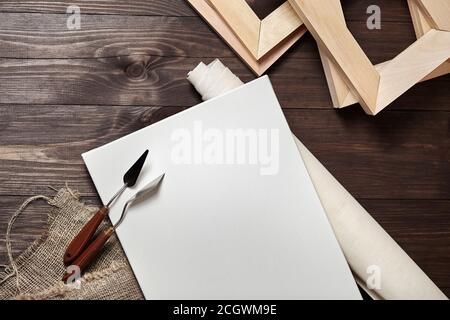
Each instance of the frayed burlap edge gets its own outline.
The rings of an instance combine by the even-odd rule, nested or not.
[[[20,284],[21,270],[34,263],[39,269],[39,265],[47,262],[36,256],[43,245],[50,245],[46,243],[51,237],[50,231],[59,218],[67,220],[67,211],[71,214],[76,222],[77,229],[81,228],[97,209],[85,205],[79,201],[79,194],[66,186],[59,191],[53,199],[42,195],[32,197],[26,200],[12,216],[8,224],[6,239],[7,252],[10,262],[0,274],[0,299],[128,299],[142,299],[143,296],[122,249],[116,237],[112,237],[109,244],[102,255],[101,261],[88,270],[77,283],[83,290],[70,285],[66,285],[57,277],[53,275],[54,284],[34,291],[28,286],[32,286],[31,281]],[[13,259],[10,239],[11,231],[16,219],[22,214],[29,205],[38,200],[45,200],[51,207],[47,214],[47,225],[46,232],[15,259]],[[62,257],[56,253],[62,252],[78,230],[71,230],[58,239],[57,249],[51,259],[52,264]],[[82,214],[78,214],[81,208]],[[75,212],[70,212],[71,208]]]
[[[44,200],[52,207],[57,207],[57,199],[60,194],[59,192],[53,200],[46,196],[40,195],[28,198],[23,203],[10,219],[8,223],[6,235],[6,243],[7,253],[9,260],[9,265],[6,266],[4,271],[0,273],[0,286],[11,277],[17,276],[18,270],[26,261],[32,257],[37,247],[48,238],[48,228],[52,223],[55,217],[55,210],[52,208],[47,215],[47,223],[45,232],[26,249],[19,257],[14,260],[12,256],[10,239],[12,228],[16,219],[23,213],[28,206],[35,201]],[[20,291],[19,284],[17,289]],[[78,200],[80,198],[74,198]],[[77,195],[71,193],[75,196]]]

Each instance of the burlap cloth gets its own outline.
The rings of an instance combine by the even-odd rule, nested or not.
[[[110,239],[103,252],[93,265],[83,275],[79,286],[67,286],[60,280],[65,271],[63,260],[64,251],[71,240],[98,208],[87,206],[80,202],[78,194],[66,187],[60,190],[53,199],[43,196],[34,197],[27,200],[12,217],[7,229],[6,244],[10,263],[0,275],[0,299],[86,299],[90,300],[117,299],[143,299],[143,296],[120,244],[115,235]],[[48,231],[16,259],[12,259],[10,235],[12,227],[17,217],[30,205],[36,200],[44,200],[49,204],[48,215]],[[102,228],[107,226],[109,221],[103,223]]]

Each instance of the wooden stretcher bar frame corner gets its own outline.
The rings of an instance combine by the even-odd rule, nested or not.
[[[265,18],[261,20],[245,0],[206,0],[217,12],[228,25],[256,60],[260,60],[284,40],[303,25],[303,23],[290,4],[287,0]]]
[[[263,74],[294,44],[307,32],[306,28],[303,24],[279,43],[260,59],[256,59],[236,35],[234,31],[213,7],[209,4],[208,0],[187,0],[188,2],[197,12],[222,38],[246,64],[257,76],[261,76]]]
[[[392,60],[375,66],[370,61],[349,30],[346,25],[340,0],[289,0],[292,6],[317,41],[321,54],[334,106],[340,108],[354,104],[359,102],[367,114],[374,116],[416,84],[450,72],[450,64],[448,60],[450,56],[450,0],[408,0],[415,29],[418,37],[417,41]]]

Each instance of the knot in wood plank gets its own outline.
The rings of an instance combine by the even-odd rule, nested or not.
[[[138,62],[134,62],[130,64],[126,67],[125,72],[128,77],[133,80],[145,80],[147,76],[147,71],[145,63],[142,61]]]

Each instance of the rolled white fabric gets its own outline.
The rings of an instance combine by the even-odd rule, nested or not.
[[[243,83],[240,79],[231,72],[228,68],[224,66],[220,60],[217,59],[208,65],[206,65],[202,62],[192,71],[188,73],[188,79],[194,86],[198,92],[202,95],[202,99],[205,101],[220,95],[242,85]]]
[[[439,299],[448,300],[445,295],[371,216],[310,152],[294,135],[295,141],[307,168],[320,199],[340,245],[357,281],[372,298],[377,299],[395,300],[402,299]],[[188,75],[188,79],[202,96],[203,100],[207,100],[225,93],[244,84],[235,75],[217,59],[209,65],[202,63]]]

